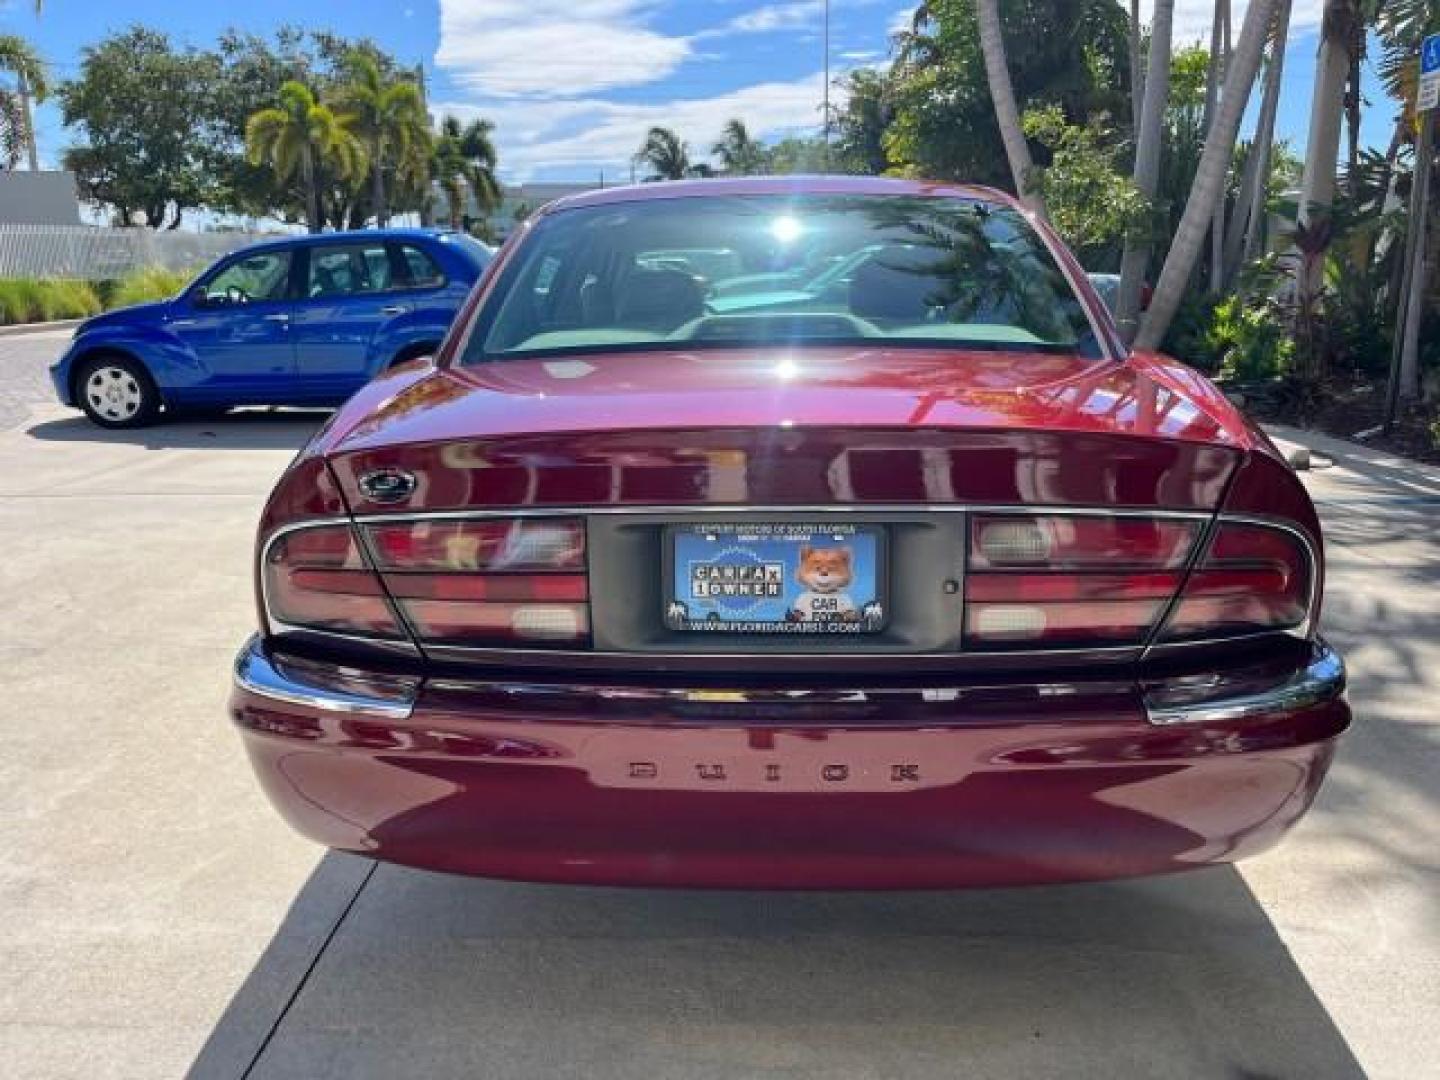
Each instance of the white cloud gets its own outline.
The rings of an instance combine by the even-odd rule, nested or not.
[[[1209,42],[1215,5],[1213,0],[1175,0],[1173,41],[1178,46]],[[1323,14],[1324,0],[1294,0],[1291,13],[1290,35],[1291,39],[1319,28]],[[1247,6],[1246,0],[1235,0],[1232,4],[1232,39],[1238,36]],[[1153,0],[1141,0],[1141,19],[1148,24],[1153,14]]]
[[[435,62],[460,84],[485,95],[497,97],[524,96],[561,97],[579,96],[615,87],[641,85],[667,78],[692,52],[689,38],[663,35],[645,25],[655,6],[653,0],[441,0],[440,43]]]
[[[765,5],[732,19],[727,25],[730,30],[743,33],[768,32],[799,27],[814,28],[823,17],[823,0],[790,0],[792,1]]]
[[[823,78],[819,72],[796,81],[763,83],[708,97],[649,103],[624,103],[594,99],[558,101],[515,101],[484,106],[460,102],[435,104],[434,111],[462,117],[484,116],[496,122],[495,133],[503,172],[511,179],[524,180],[540,169],[605,169],[609,177],[628,176],[629,162],[650,126],[663,125],[673,129],[689,142],[692,160],[705,160],[727,120],[737,116],[745,120],[756,138],[819,133]]]

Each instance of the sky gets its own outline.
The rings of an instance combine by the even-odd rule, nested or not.
[[[210,4],[184,0],[130,0],[114,6],[94,0],[47,0],[38,18],[30,0],[0,0],[0,33],[18,33],[35,43],[59,79],[76,75],[84,46],[136,22],[164,29],[178,42],[207,48],[227,26],[265,33],[286,22],[375,39],[405,63],[424,63],[432,110],[493,120],[504,180],[622,181],[630,179],[630,158],[653,123],[673,127],[702,158],[728,118],[739,116],[759,137],[819,133],[824,77],[823,0],[308,0],[248,0],[243,4]],[[915,5],[897,0],[831,0],[831,73],[885,61],[892,32],[907,20]],[[1295,0],[1278,130],[1297,149],[1304,147],[1322,0]],[[1176,44],[1208,38],[1212,5],[1204,0],[1177,0]],[[70,140],[53,105],[45,105],[37,116],[42,158],[53,163]],[[1376,104],[1366,141],[1388,141],[1390,110],[1371,74],[1369,99]],[[1235,0],[1237,33],[1245,4]]]

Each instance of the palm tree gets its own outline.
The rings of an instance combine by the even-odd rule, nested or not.
[[[980,43],[984,59],[988,82],[1002,139],[1018,196],[1027,207],[1042,215],[1046,212],[1043,199],[1038,190],[1032,188],[1030,180],[1034,167],[1023,131],[1007,64],[998,8],[998,0],[977,0],[977,11]]]
[[[635,162],[649,165],[657,179],[678,180],[690,175],[692,168],[687,144],[668,128],[657,126],[650,129],[642,146],[635,156]]]
[[[269,162],[282,185],[298,177],[305,191],[309,232],[321,232],[324,220],[317,173],[323,167],[331,168],[343,180],[353,180],[364,175],[367,163],[364,147],[360,141],[331,109],[318,103],[312,91],[300,82],[288,81],[280,87],[278,106],[260,110],[251,116],[246,123],[247,157],[253,166]]]
[[[418,86],[409,80],[387,82],[376,60],[365,52],[354,51],[347,58],[350,81],[340,90],[338,98],[342,120],[365,143],[371,170],[371,200],[377,226],[384,227],[389,219],[384,176],[387,167],[394,169],[410,156],[412,144],[429,144],[429,122]]]
[[[1327,0],[1324,11],[1312,96],[1309,128],[1299,204],[1298,220],[1302,224],[1308,223],[1313,215],[1328,213],[1333,203],[1346,85],[1349,79],[1360,14],[1357,0]],[[1301,292],[1319,289],[1319,262],[1297,283]]]
[[[726,123],[720,140],[713,145],[712,152],[719,160],[723,172],[732,175],[753,175],[763,171],[764,159],[764,147],[751,137],[746,126],[742,120],[735,118]]]
[[[482,214],[487,214],[496,208],[501,200],[501,189],[496,172],[498,161],[498,154],[492,138],[494,126],[490,120],[477,118],[466,124],[460,136],[460,149],[466,163],[465,176],[477,206]]]
[[[431,172],[446,198],[452,228],[462,229],[468,194],[472,195],[480,214],[489,214],[501,202],[501,191],[496,172],[498,157],[491,135],[493,122],[478,118],[464,125],[457,117],[447,115],[442,120],[431,158]]]
[[[16,91],[0,89],[0,108],[4,114],[7,131],[5,138],[7,160],[12,168],[18,159],[20,145],[24,145],[31,171],[38,171],[38,156],[31,113],[31,100],[43,101],[48,93],[48,82],[44,63],[29,43],[16,35],[0,35],[0,71],[12,73],[16,79]]]
[[[1137,136],[1133,179],[1138,190],[1146,200],[1153,201],[1159,188],[1165,114],[1169,97],[1174,0],[1155,0],[1141,114],[1136,121]],[[1144,279],[1150,263],[1152,246],[1149,238],[1127,237],[1122,257],[1121,278],[1117,300],[1117,321],[1127,341],[1133,339],[1137,330]]]
[[[1158,348],[1178,308],[1200,252],[1207,226],[1212,222],[1215,205],[1225,183],[1241,119],[1258,70],[1278,0],[1250,0],[1239,39],[1229,65],[1219,105],[1209,132],[1187,203],[1136,342],[1138,348],[1149,350]]]
[[[1266,214],[1265,197],[1268,183],[1280,93],[1292,0],[1280,0],[1272,26],[1270,52],[1256,129],[1247,154],[1232,224],[1225,242],[1221,287],[1233,281],[1243,263],[1254,257],[1258,249],[1260,227]]]

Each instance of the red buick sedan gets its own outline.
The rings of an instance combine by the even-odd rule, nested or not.
[[[1342,662],[1317,634],[1323,568],[1320,527],[1306,492],[1266,437],[1195,371],[1159,356],[1128,352],[1078,266],[1050,229],[992,190],[885,180],[828,178],[685,182],[597,192],[553,204],[521,230],[482,279],[433,363],[414,363],[367,386],[320,431],[282,477],[262,518],[256,559],[260,630],[239,655],[231,711],[265,791],[296,829],[328,846],[420,867],[516,879],[641,885],[844,888],[946,887],[1109,878],[1187,869],[1246,857],[1274,843],[1309,807],[1349,721]]]

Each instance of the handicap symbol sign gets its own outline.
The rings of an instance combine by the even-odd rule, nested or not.
[[[1440,71],[1440,33],[1428,37],[1423,41],[1421,51],[1421,75],[1427,75]]]

